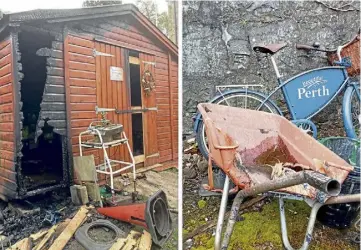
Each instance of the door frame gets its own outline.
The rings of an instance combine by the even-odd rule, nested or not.
[[[131,91],[131,87],[130,70],[130,66],[131,64],[135,65],[139,65],[139,72],[140,80],[139,78],[140,88],[141,91],[141,74],[140,61],[139,57],[137,57],[129,56],[129,54],[128,53],[129,72],[128,71],[129,79],[129,88],[130,102],[131,100],[131,94],[130,96]],[[140,112],[135,112],[131,114],[142,114],[142,120],[143,140],[143,154],[141,155],[133,156],[135,161],[135,164],[138,164],[143,163],[144,165],[145,159],[145,153],[144,138],[145,140],[144,133],[144,116],[142,111],[138,111]],[[134,111],[135,111],[138,109],[142,109],[142,106],[131,106],[131,110]],[[143,99],[142,90],[141,93],[142,103],[143,105]],[[133,143],[133,147],[132,149],[134,154],[134,141]],[[131,127],[133,123],[131,120]],[[133,134],[132,135],[132,139],[133,138]],[[133,129],[132,132],[133,133]]]

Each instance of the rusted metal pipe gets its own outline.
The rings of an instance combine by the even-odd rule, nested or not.
[[[302,171],[279,179],[273,180],[241,190],[237,194],[232,205],[231,212],[222,244],[222,246],[220,249],[220,242],[215,242],[215,250],[223,249],[227,249],[233,230],[235,222],[236,222],[240,205],[244,198],[262,193],[276,190],[300,184],[307,183],[312,186],[332,196],[338,195],[340,192],[341,186],[338,181],[330,178],[319,173],[312,171]]]

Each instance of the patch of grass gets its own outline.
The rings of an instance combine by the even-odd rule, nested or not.
[[[260,249],[282,249],[282,244],[278,200],[274,199],[271,203],[265,205],[261,212],[252,212],[241,215],[241,221],[236,222],[230,242],[229,249],[241,249],[245,250]],[[286,214],[288,230],[288,237],[293,247],[297,249],[302,245],[306,230],[311,209],[305,202],[295,201],[286,201]],[[329,249],[349,250],[358,248],[345,240],[344,237],[345,232],[321,226],[320,224],[316,224],[316,228],[313,234],[314,239],[312,240],[310,248],[314,250]],[[195,237],[194,247],[191,250],[204,250],[213,249],[214,237],[208,232]]]

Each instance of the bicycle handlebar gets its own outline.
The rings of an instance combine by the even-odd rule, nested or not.
[[[348,42],[344,44],[337,47],[337,49],[321,49],[317,47],[308,45],[300,44],[296,44],[296,49],[310,51],[310,50],[314,50],[324,52],[337,52],[337,54],[339,54],[343,48],[344,48],[353,42],[357,39],[359,39],[360,34],[358,33]]]
[[[296,44],[296,49],[303,50],[308,50],[306,51],[313,50],[324,52],[334,52],[337,50],[331,50],[321,49],[313,46],[301,44]]]

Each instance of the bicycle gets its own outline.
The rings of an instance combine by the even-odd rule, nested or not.
[[[216,86],[216,90],[219,94],[214,97],[210,102],[216,104],[225,105],[274,113],[283,116],[284,115],[280,108],[271,98],[277,91],[281,90],[293,123],[301,129],[308,133],[311,133],[313,137],[317,138],[317,127],[310,119],[322,110],[343,90],[345,90],[343,97],[342,110],[342,118],[347,136],[351,138],[356,138],[359,130],[359,123],[358,119],[360,111],[360,91],[359,82],[351,81],[348,74],[347,69],[351,67],[351,61],[349,57],[341,57],[342,50],[359,39],[359,34],[345,44],[337,47],[337,50],[331,50],[321,49],[318,43],[311,46],[307,45],[297,44],[295,49],[310,51],[312,50],[325,52],[330,54],[336,52],[338,61],[334,61],[334,66],[321,67],[303,72],[285,81],[282,80],[274,56],[279,51],[286,47],[287,43],[264,45],[257,45],[253,47],[254,51],[270,55],[271,62],[277,77],[278,85],[272,92],[267,95],[253,90],[249,90],[250,87],[258,87],[263,85],[226,85]],[[208,160],[208,149],[204,125],[199,111],[194,118],[194,130],[199,149],[204,157]]]

